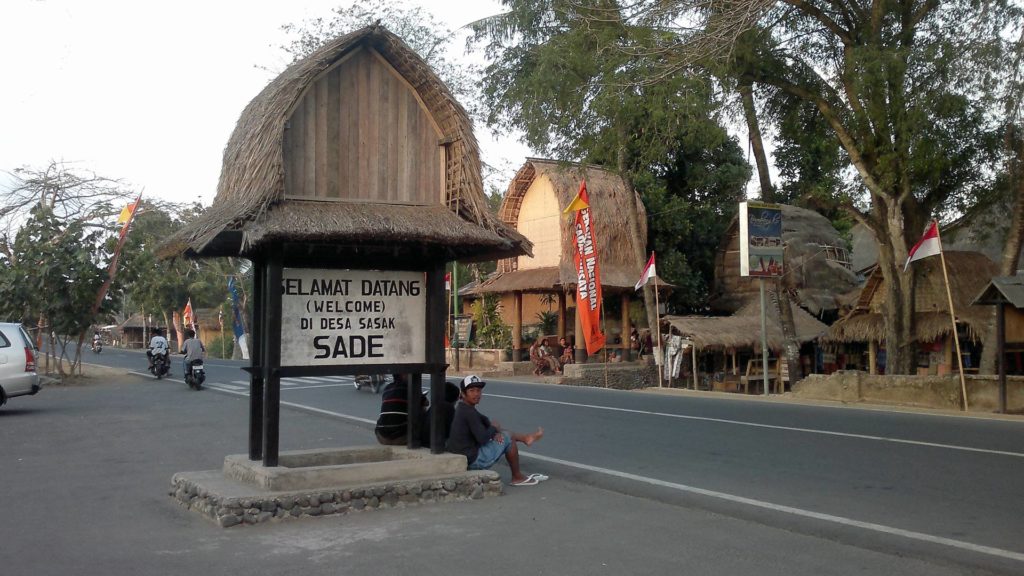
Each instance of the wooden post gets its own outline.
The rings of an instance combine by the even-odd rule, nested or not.
[[[249,458],[253,461],[258,461],[262,459],[263,451],[263,394],[264,387],[263,358],[264,319],[263,314],[266,308],[264,284],[265,270],[265,263],[262,256],[253,260],[253,298],[256,305],[256,312],[253,316],[251,331],[253,342],[251,348],[249,406],[250,410],[249,437]]]
[[[960,379],[962,392],[963,408],[965,412],[969,410],[966,388],[963,364],[956,324],[956,320],[948,277],[944,254],[941,248],[941,236],[939,236],[937,223],[935,228],[940,248],[939,252],[947,294],[950,316],[952,324],[951,328],[953,333],[955,349],[958,362]]]
[[[692,361],[692,367],[694,378],[694,384],[693,389],[696,390],[698,389],[698,379],[699,377],[698,370],[697,351],[695,343],[691,343]]]
[[[567,337],[566,330],[566,296],[563,290],[558,293],[558,334],[559,338],[563,338]]]
[[[631,326],[629,314],[629,308],[630,298],[628,292],[623,292],[621,296],[621,305],[622,309],[621,318],[622,329],[621,342],[621,347],[622,361],[626,361],[630,360],[629,354],[631,353],[630,339],[629,338],[631,331]]]
[[[877,375],[877,360],[878,342],[875,340],[869,340],[869,349],[868,351],[869,355],[868,361],[869,367],[869,374],[873,375]]]
[[[441,305],[442,300],[448,301],[444,294],[444,263],[438,263],[427,274],[427,296],[426,357],[428,364],[441,365],[444,361],[444,335],[438,333],[437,327],[442,326],[441,318],[445,313],[445,306]],[[434,454],[439,454],[444,452],[443,430],[444,426],[442,411],[434,408],[431,412],[430,433],[430,451]],[[445,379],[446,373],[444,369],[436,369],[431,373],[430,402],[432,407],[438,407],[442,404],[445,392]]]
[[[412,449],[416,449],[421,447],[420,431],[422,424],[422,373],[415,373],[413,374],[404,374],[407,384],[407,448]]]
[[[513,293],[514,303],[513,334],[513,362],[521,360],[522,338],[522,291],[516,291]]]
[[[281,329],[283,256],[281,246],[275,246],[269,250],[265,264],[264,301],[263,354],[264,394],[263,465],[269,467],[278,467],[279,451],[280,395]]]
[[[999,413],[1006,413],[1007,407],[1007,396],[1005,350],[1005,302],[999,302],[996,309],[997,319],[997,356],[999,395]]]
[[[766,304],[766,297],[765,278],[759,278],[760,292],[761,315],[760,319],[761,331],[762,355],[762,372],[764,389],[763,394],[769,396],[769,369],[767,339]]]

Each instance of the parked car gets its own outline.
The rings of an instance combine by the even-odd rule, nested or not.
[[[39,377],[36,371],[36,359],[37,351],[31,339],[19,323],[0,323],[0,405],[4,405],[10,398],[27,395],[35,395],[40,389]]]

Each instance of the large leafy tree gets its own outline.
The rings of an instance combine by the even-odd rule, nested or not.
[[[482,84],[491,126],[523,130],[527,143],[548,155],[563,160],[601,164],[619,173],[642,197],[649,211],[648,238],[638,238],[638,247],[647,245],[658,251],[658,272],[680,288],[674,292],[674,308],[682,310],[704,308],[718,239],[733,214],[751,172],[736,142],[729,137],[715,113],[720,104],[715,86],[690,68],[655,78],[649,74],[663,57],[655,52],[642,53],[631,50],[632,36],[639,35],[644,43],[654,44],[662,32],[629,24],[627,10],[611,0],[586,4],[557,0],[509,0],[503,3],[510,11],[475,23],[475,40],[484,44],[490,61]],[[649,325],[656,324],[653,293],[644,293]],[[630,212],[633,235],[640,235],[635,211]],[[634,255],[638,263],[647,260],[642,252]]]
[[[510,0],[505,4],[525,19],[512,38],[526,60],[538,58],[532,46],[522,40],[564,26],[566,17],[576,17],[578,30],[608,27],[610,21],[623,33],[612,43],[600,30],[587,33],[593,52],[616,51],[629,57],[624,69],[642,71],[630,86],[636,88],[654,83],[669,83],[697,67],[732,78],[734,82],[791,99],[786,111],[807,110],[828,128],[821,135],[839,146],[846,160],[845,183],[834,196],[834,203],[873,232],[879,247],[879,264],[888,289],[885,328],[890,373],[909,373],[914,360],[914,274],[901,271],[909,247],[918,239],[928,220],[968,206],[988,188],[999,164],[1000,121],[993,115],[1006,65],[1007,31],[1021,24],[1021,4],[1010,0],[641,0],[629,3],[606,0],[583,10],[575,2],[556,0]]]
[[[80,337],[70,359],[72,372],[80,366],[81,336],[97,320],[93,313],[97,292],[105,277],[111,254],[106,248],[118,209],[114,207],[131,193],[118,182],[63,163],[53,162],[45,168],[20,168],[15,173],[16,185],[1,195],[0,215],[3,231],[0,235],[0,315],[37,327],[49,337],[47,351],[61,374],[65,373],[64,360],[71,337]]]

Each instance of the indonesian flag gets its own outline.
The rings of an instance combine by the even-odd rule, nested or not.
[[[189,298],[182,314],[183,318],[183,322],[186,327],[194,327],[194,315],[192,306],[190,298]]]
[[[444,278],[445,282],[445,290],[450,292],[451,288],[451,273],[449,272],[447,273],[446,273]]]
[[[908,258],[903,271],[906,272],[911,262],[932,256],[939,255],[942,250],[937,223],[934,219],[921,238],[908,252]]]
[[[651,256],[643,271],[640,279],[635,286],[635,292],[647,284],[650,280],[656,276],[655,257],[653,250]]]

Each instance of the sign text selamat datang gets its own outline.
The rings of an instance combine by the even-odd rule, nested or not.
[[[419,363],[425,360],[425,334],[426,298],[423,272],[311,269],[285,268],[282,281],[282,366]]]

